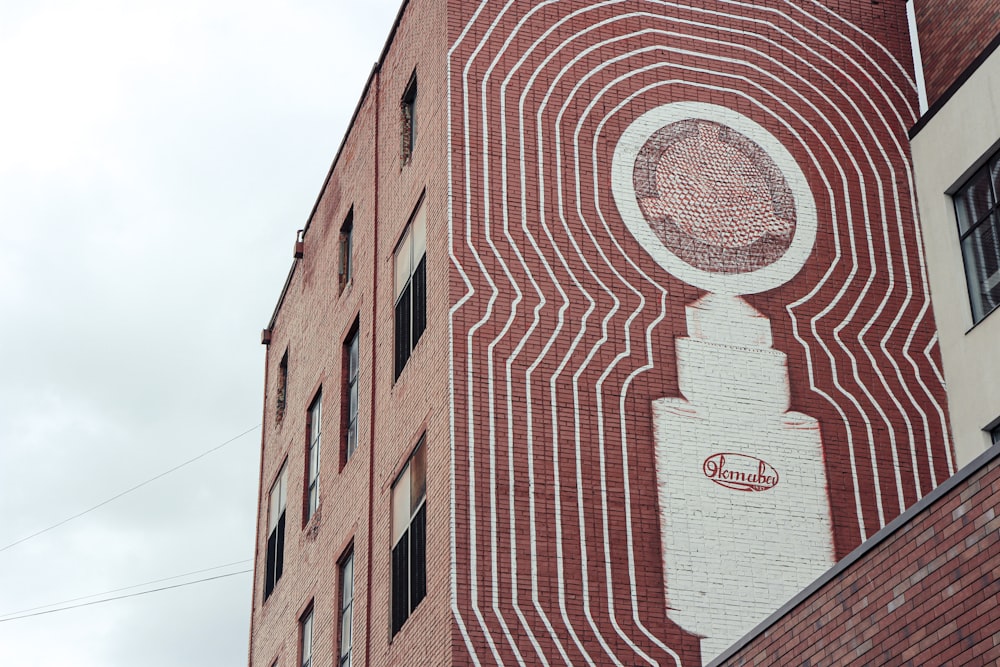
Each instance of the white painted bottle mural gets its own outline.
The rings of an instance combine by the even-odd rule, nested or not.
[[[764,127],[731,109],[703,103],[681,102],[654,108],[636,119],[623,134],[614,154],[612,179],[615,201],[629,230],[657,262],[675,277],[708,293],[686,307],[687,336],[675,340],[680,396],[653,400],[652,409],[668,616],[683,628],[701,637],[702,656],[706,664],[834,564],[832,531],[820,429],[815,418],[790,410],[790,391],[786,355],[772,347],[771,322],[740,297],[779,288],[799,272],[812,252],[817,226],[815,204],[804,175],[789,151]]]

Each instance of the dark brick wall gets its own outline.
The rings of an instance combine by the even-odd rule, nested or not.
[[[923,667],[929,665],[987,666],[1000,663],[1000,514],[1000,448],[995,447],[970,465],[974,472],[929,505],[917,508],[903,525],[764,630],[738,652],[717,664],[732,667],[755,665],[834,665]]]
[[[915,10],[928,104],[932,105],[980,54],[1000,32],[1000,4],[993,0],[915,0]]]

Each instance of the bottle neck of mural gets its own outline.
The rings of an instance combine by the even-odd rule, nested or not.
[[[729,410],[738,410],[744,405],[758,413],[764,408],[776,420],[788,409],[790,396],[786,354],[774,349],[770,320],[737,295],[708,293],[686,307],[688,336],[676,340],[676,349],[679,387],[688,402],[702,407],[725,406]]]

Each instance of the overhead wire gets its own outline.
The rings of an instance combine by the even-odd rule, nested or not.
[[[0,618],[1,623],[42,615],[50,614],[112,601],[135,597],[178,588],[253,572],[251,567],[240,571],[209,577],[182,583],[113,597],[70,605],[48,610]]]
[[[50,607],[64,605],[70,603],[141,587],[202,573],[248,563],[253,559],[244,559],[228,563],[152,580],[136,584],[108,590],[97,593],[86,595],[37,606],[4,613],[0,613],[0,621],[7,617],[19,615]]]
[[[22,543],[39,536],[98,509],[157,480],[182,468],[220,449],[259,428],[261,423],[206,451],[148,479],[97,504],[49,526],[12,542],[0,548],[0,553]]]

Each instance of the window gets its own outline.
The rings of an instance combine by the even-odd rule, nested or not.
[[[1000,193],[1000,152],[994,156],[963,185],[954,196],[961,244],[974,322],[979,322],[1000,305],[1000,205],[997,198]]]
[[[339,570],[340,596],[339,637],[339,667],[350,667],[352,650],[353,598],[354,579],[353,568],[353,549],[340,561]]]
[[[287,473],[287,465],[283,465],[270,491],[268,509],[268,535],[265,572],[264,599],[269,597],[282,574],[283,566],[283,553],[285,526]]]
[[[395,379],[399,377],[425,328],[426,322],[426,214],[423,200],[413,215],[396,249],[394,257],[395,337]]]
[[[353,236],[353,207],[349,213],[342,226],[340,232],[340,250],[339,273],[339,289],[342,293],[344,288],[349,284],[353,276],[352,244]]]
[[[356,322],[344,346],[344,406],[343,410],[344,420],[344,453],[342,461],[345,463],[353,454],[357,447],[358,437],[359,387],[359,324]]]
[[[410,163],[415,143],[415,130],[416,126],[415,111],[415,105],[417,89],[416,75],[414,71],[401,100],[400,145],[400,152],[401,166]]]
[[[313,611],[311,607],[300,621],[301,645],[301,661],[300,663],[302,667],[311,667],[312,663],[313,629]]]
[[[318,490],[320,459],[322,404],[322,391],[318,392],[309,409],[307,417],[307,482],[306,510],[304,514],[304,522],[308,522],[318,507],[319,501]]]
[[[287,385],[288,371],[288,352],[287,348],[279,364],[279,370],[276,400],[276,418],[278,422],[282,421],[285,412]]]
[[[1000,443],[1000,424],[996,424],[989,432],[991,439],[991,443],[995,445]]]
[[[392,620],[391,627],[392,635],[396,634],[425,595],[426,591],[426,473],[424,441],[422,437],[392,488]]]

